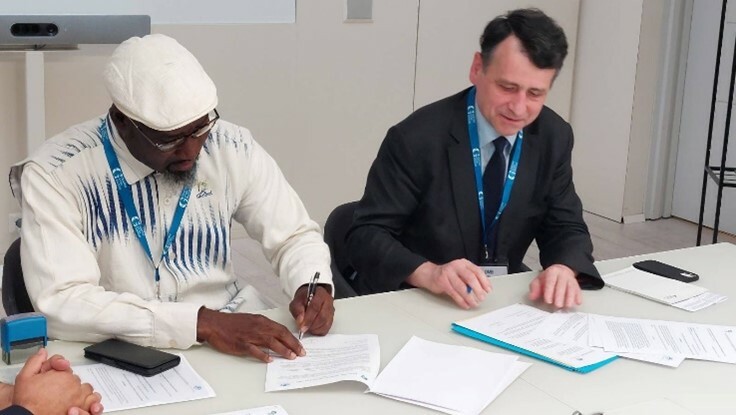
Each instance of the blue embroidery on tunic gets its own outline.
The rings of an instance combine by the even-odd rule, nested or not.
[[[115,195],[116,191],[113,187],[111,178],[107,176],[105,182],[106,186],[106,190],[108,198],[108,208],[109,222],[110,226],[106,235],[109,239],[113,239],[118,231],[117,213],[116,211],[118,207],[115,201]]]
[[[194,204],[189,207],[171,248],[173,255],[167,259],[168,269],[179,279],[185,281],[193,277],[207,278],[207,271],[213,268],[226,269],[230,260],[230,231],[232,206],[219,205],[219,200],[207,198],[211,203]],[[123,206],[120,201],[109,171],[99,172],[97,176],[78,178],[77,190],[79,205],[86,220],[82,227],[88,242],[96,251],[105,246],[114,247],[116,243],[127,244],[126,240],[131,239],[133,230]],[[159,206],[159,183],[156,175],[150,175],[133,184],[131,188],[143,227],[154,241],[154,245],[160,248],[162,241],[156,240]],[[100,145],[99,137],[84,137],[59,147],[57,152],[48,156],[49,165],[59,166],[85,149],[97,150]],[[240,152],[248,148],[243,134],[228,134],[220,132],[212,132],[202,148],[207,154],[219,147],[226,147],[221,151]],[[162,224],[168,220],[164,214]]]

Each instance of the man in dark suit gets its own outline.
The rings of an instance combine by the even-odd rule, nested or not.
[[[389,130],[369,173],[364,195],[356,210],[353,224],[347,236],[351,262],[357,273],[352,283],[359,293],[383,292],[411,286],[450,296],[461,308],[475,307],[492,289],[486,274],[524,271],[522,260],[532,240],[536,239],[544,269],[530,284],[529,297],[561,308],[581,304],[581,288],[600,288],[603,284],[593,264],[591,239],[582,217],[582,206],[572,183],[571,154],[574,138],[570,125],[543,104],[567,53],[567,41],[561,28],[540,10],[523,8],[491,20],[481,37],[481,52],[475,52],[469,75],[473,87],[420,109]]]

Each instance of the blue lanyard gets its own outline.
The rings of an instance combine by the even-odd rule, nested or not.
[[[474,166],[475,180],[481,220],[485,260],[489,260],[489,248],[486,231],[485,214],[485,208],[483,190],[483,170],[476,115],[475,102],[476,88],[472,87],[467,96],[467,121]],[[513,152],[502,194],[501,202],[490,227],[491,229],[495,226],[508,203],[516,176],[522,148],[523,136],[523,130],[519,130],[514,145]]]
[[[149,244],[136,207],[133,200],[131,189],[124,176],[117,156],[114,151],[109,138],[109,127],[108,120],[104,119],[99,129],[107,160],[117,188],[119,196],[122,202],[137,237],[153,266],[155,271],[154,277],[156,285],[156,294],[158,299],[160,299],[160,278],[159,267],[168,256],[168,252],[173,242],[189,200],[191,192],[191,186],[185,186],[182,190],[174,216],[166,237],[160,261],[157,265],[153,259]]]

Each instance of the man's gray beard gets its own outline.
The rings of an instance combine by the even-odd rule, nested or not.
[[[198,162],[195,162],[194,166],[190,170],[186,171],[177,172],[173,172],[166,170],[162,173],[163,177],[167,180],[171,181],[175,184],[179,184],[185,186],[194,184],[196,178],[196,174],[198,169]]]

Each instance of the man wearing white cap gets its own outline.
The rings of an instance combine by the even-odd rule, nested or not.
[[[247,129],[219,120],[216,88],[195,57],[175,40],[158,34],[127,40],[115,50],[103,74],[113,104],[107,115],[71,128],[48,140],[37,153],[11,170],[11,186],[22,205],[21,254],[27,289],[35,309],[47,315],[50,334],[56,338],[95,342],[111,337],[158,347],[187,348],[202,341],[223,352],[271,361],[264,348],[291,359],[304,354],[304,349],[287,328],[260,315],[246,313],[263,307],[252,287],[245,286],[234,276],[231,259],[230,230],[233,219],[243,225],[250,236],[259,241],[292,301],[289,307],[299,330],[321,335],[328,333],[334,314],[329,253],[316,223],[310,219],[300,199],[286,181],[273,159],[256,143]],[[307,285],[317,271],[321,283],[307,307]]]

